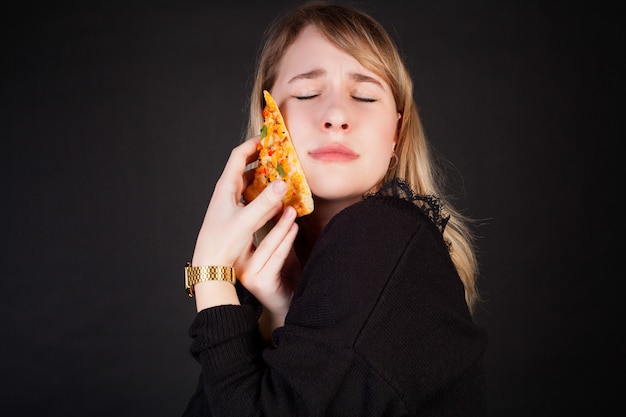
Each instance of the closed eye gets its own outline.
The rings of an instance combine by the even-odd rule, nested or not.
[[[309,100],[314,98],[318,96],[320,94],[313,94],[315,95],[301,96],[293,96],[298,100]]]
[[[377,100],[377,99],[362,97],[352,96],[353,99],[360,102],[370,103],[378,101]],[[318,94],[313,94],[315,95],[299,96],[293,96],[298,100],[310,100],[320,95]]]
[[[353,96],[352,98],[356,100],[356,101],[363,102],[372,103],[370,102],[375,102],[378,100],[370,98],[360,97]]]

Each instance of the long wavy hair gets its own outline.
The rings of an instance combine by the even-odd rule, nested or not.
[[[398,129],[398,140],[396,148],[397,164],[391,164],[383,182],[396,178],[404,179],[416,193],[438,197],[449,220],[444,230],[444,239],[449,244],[451,258],[464,286],[466,302],[471,313],[479,299],[476,283],[478,273],[475,240],[470,227],[473,220],[457,211],[444,195],[444,175],[433,159],[433,152],[424,132],[414,99],[412,79],[394,41],[382,25],[364,11],[348,6],[321,1],[314,1],[299,5],[283,13],[267,28],[257,56],[256,69],[250,100],[247,138],[257,135],[262,124],[263,97],[262,90],[270,90],[275,82],[279,63],[285,51],[293,42],[304,27],[312,24],[332,43],[355,58],[361,64],[381,77],[390,85],[398,111],[402,116]]]

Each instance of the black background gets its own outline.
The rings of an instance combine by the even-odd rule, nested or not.
[[[232,147],[241,139],[257,44],[268,20],[292,1],[229,3],[225,6],[206,2],[91,2],[6,5],[3,14],[1,166],[2,180],[2,406],[4,416],[180,416],[196,384],[199,368],[190,355],[187,331],[195,312],[194,303],[184,294],[182,276],[214,184]],[[598,2],[542,1],[356,1],[388,27],[399,42],[415,80],[415,94],[427,133],[434,145],[451,162],[452,190],[464,212],[480,220],[481,289],[485,300],[476,317],[491,335],[487,361],[491,416],[554,416],[580,411],[625,409],[604,381],[622,377],[624,343],[614,339],[623,333],[621,300],[625,285],[620,261],[623,221],[615,206],[623,187],[609,182],[622,176],[616,147],[623,138],[619,105],[624,51],[618,35],[618,12]]]

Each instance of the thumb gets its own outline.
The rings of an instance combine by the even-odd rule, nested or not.
[[[277,179],[269,184],[263,192],[259,196],[258,201],[259,199],[261,204],[265,204],[269,207],[274,206],[279,200],[280,202],[286,193],[287,189],[287,185],[285,181],[280,179]]]
[[[282,180],[275,180],[266,187],[261,194],[260,194],[243,209],[249,212],[255,213],[254,217],[248,218],[255,219],[256,226],[255,231],[276,215],[282,207],[282,200],[287,190],[287,184]]]

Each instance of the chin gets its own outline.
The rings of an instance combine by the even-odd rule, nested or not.
[[[359,170],[360,175],[353,174],[356,169],[340,172],[336,169],[330,168],[323,172],[312,172],[310,176],[307,176],[307,181],[313,194],[319,198],[331,200],[336,199],[343,199],[358,196],[359,198],[368,193],[378,190],[382,184],[383,179],[386,171],[378,172],[374,170],[367,171]]]
[[[327,184],[319,184],[322,186],[315,186],[314,184],[310,184],[311,189],[313,194],[316,199],[327,200],[327,201],[352,200],[355,202],[361,199],[363,195],[370,191],[373,187],[355,187],[354,184],[343,184],[343,186],[339,184]]]

